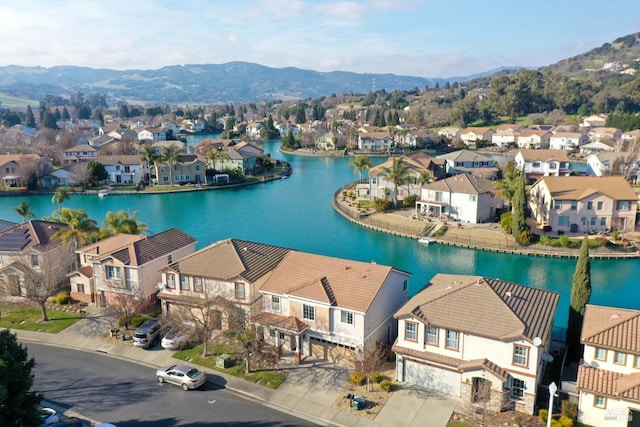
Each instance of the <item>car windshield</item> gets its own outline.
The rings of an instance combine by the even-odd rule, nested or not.
[[[192,368],[187,373],[187,375],[191,378],[192,378],[196,377],[200,375],[200,371],[198,369]]]
[[[181,330],[176,329],[172,329],[166,334],[165,338],[168,339],[174,339],[179,335],[180,331]]]

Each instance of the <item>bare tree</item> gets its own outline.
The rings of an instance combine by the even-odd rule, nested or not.
[[[91,178],[91,170],[87,167],[87,163],[83,162],[75,162],[69,167],[70,171],[75,177],[83,192],[86,188],[87,184]]]
[[[129,329],[133,316],[136,314],[145,312],[149,306],[149,301],[140,298],[136,295],[125,293],[117,293],[114,297],[110,299],[106,312],[110,316],[116,319],[117,322],[122,324],[125,329]]]
[[[350,361],[354,367],[354,369],[367,377],[367,389],[371,391],[371,384],[369,379],[370,373],[378,372],[383,369],[388,353],[388,348],[381,343],[377,342],[370,342],[356,349],[351,356]]]

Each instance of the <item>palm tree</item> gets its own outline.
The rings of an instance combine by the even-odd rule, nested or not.
[[[224,163],[226,160],[230,160],[230,157],[227,151],[225,150],[224,150],[220,152],[221,168],[224,172]]]
[[[174,186],[172,173],[174,164],[177,162],[181,153],[181,150],[176,144],[172,144],[164,147],[163,146],[161,160],[167,164],[169,169],[170,181],[170,185]]]
[[[51,199],[53,204],[58,205],[58,210],[61,211],[62,209],[62,205],[65,201],[69,199],[69,189],[65,187],[58,187],[54,193],[54,194]]]
[[[520,175],[519,171],[517,170],[513,161],[509,161],[502,172],[502,179],[494,182],[498,195],[504,199],[507,203],[511,204],[513,200],[518,183]]]
[[[216,166],[217,162],[221,159],[222,155],[222,150],[214,148],[214,149],[209,150],[205,155],[205,159],[211,162],[212,166],[212,169],[216,170]]]
[[[146,145],[143,149],[141,156],[141,160],[146,163],[149,170],[149,175],[151,170],[151,166],[157,167],[156,164],[156,160],[158,159],[158,155],[156,153],[155,148],[150,145]],[[155,175],[157,178],[157,169]]]
[[[26,222],[28,218],[34,218],[37,216],[30,210],[30,206],[28,202],[24,202],[17,206],[12,208],[12,210],[22,218],[24,224]]]
[[[418,180],[418,181],[421,186],[430,183],[434,181],[434,178],[430,172],[425,170],[426,171],[422,171]]]
[[[408,164],[404,160],[402,157],[393,157],[392,164],[391,168],[386,168],[385,173],[386,179],[394,184],[393,199],[393,203],[395,208],[397,208],[397,199],[398,187],[402,185],[407,182],[410,177],[411,171]]]
[[[110,211],[106,213],[106,218],[103,222],[101,231],[101,235],[106,236],[114,235],[120,233],[137,235],[147,230],[147,225],[137,221],[138,210],[134,211],[130,216],[124,209],[114,213]]]
[[[61,228],[52,236],[61,238],[63,242],[75,244],[75,248],[84,246],[96,240],[99,229],[95,220],[91,219],[85,211],[81,209],[62,208],[58,211],[54,212],[53,216],[47,219],[52,221],[66,224],[68,227]]]
[[[359,181],[363,181],[362,180],[363,171],[371,168],[372,164],[370,158],[362,155],[357,155],[353,161],[349,163],[349,167],[354,169],[354,173],[359,173]]]

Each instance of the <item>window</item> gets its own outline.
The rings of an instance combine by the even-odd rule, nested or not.
[[[640,356],[635,356],[634,359],[634,368],[640,368]]]
[[[554,170],[557,169],[558,164],[554,162],[550,162],[552,163],[549,163],[549,168],[550,170]]]
[[[427,344],[436,345],[438,345],[438,328],[428,325],[426,329],[426,340]]]
[[[238,299],[245,299],[245,284],[241,282],[236,282],[235,285],[235,298]]]
[[[38,266],[39,264],[39,258],[37,253],[31,253],[31,257],[30,255],[31,261],[31,266]]]
[[[535,168],[540,168],[541,164],[540,162],[532,162],[532,167]]]
[[[352,325],[354,324],[354,319],[353,314],[352,312],[344,311],[345,310],[341,311],[341,323]]]
[[[470,195],[469,197],[469,201],[472,202],[476,202],[477,198],[477,196],[475,195]]]
[[[445,347],[447,348],[454,349],[458,350],[459,338],[459,332],[450,330],[446,330],[446,338]]]
[[[524,390],[526,389],[526,385],[525,381],[516,378],[512,378],[511,384],[512,392],[511,394],[513,398],[519,399],[523,398],[524,394]]]
[[[594,406],[600,408],[605,408],[606,406],[606,398],[603,396],[596,395],[594,398]]]
[[[169,254],[168,256],[167,263],[170,264],[173,262],[172,254]]]
[[[188,290],[190,289],[189,284],[189,277],[187,276],[181,275],[180,278],[180,289],[183,290]]]
[[[591,226],[595,226],[597,221],[597,217],[591,217],[590,220],[590,224]]]
[[[629,205],[630,207],[629,201],[618,201],[617,204],[617,209],[623,211],[629,210]]]
[[[304,304],[303,305],[303,319],[306,320],[315,321],[315,307],[310,305]]]
[[[199,165],[195,165],[195,170],[198,171],[200,170],[200,166]]]
[[[598,201],[597,204],[597,210],[602,210],[603,208],[603,203],[602,201]]]
[[[413,322],[405,322],[405,339],[409,341],[417,341],[417,323]]]
[[[581,217],[581,225],[587,225],[587,217]]]
[[[516,365],[527,366],[528,364],[528,348],[524,346],[518,345],[514,345],[513,360],[513,364]]]
[[[561,208],[562,202],[558,200],[554,200],[554,209],[556,210],[560,210]]]
[[[593,203],[594,202],[590,201],[588,202],[587,203],[587,210],[592,210],[593,208]]]
[[[561,216],[560,215],[558,224],[561,226],[568,226],[569,224],[569,216]]]
[[[570,209],[573,210],[577,210],[577,201],[573,200],[572,202],[571,200],[571,205]]]
[[[174,289],[175,289],[175,275],[173,274],[166,274],[166,284],[167,288]]]
[[[614,363],[618,364],[622,364],[622,365],[626,364],[626,355],[625,353],[616,351],[614,354]]]
[[[403,291],[405,291],[406,292],[408,288],[408,279],[405,279],[403,283]]]
[[[78,283],[77,286],[77,292],[80,293],[85,293],[85,291],[84,284],[80,283]]]
[[[271,310],[275,312],[280,312],[280,297],[278,296],[272,296],[271,299]]]
[[[167,176],[163,176],[163,182],[168,183],[169,181],[169,177]]]
[[[600,220],[600,225],[602,226],[606,226],[606,217],[601,217]]]
[[[606,360],[607,350],[603,348],[595,348],[595,352],[594,357],[596,360]]]
[[[121,268],[110,265],[106,265],[106,275],[107,279],[112,280],[120,280],[121,278]]]
[[[202,283],[202,279],[199,277],[194,277],[193,280],[193,285],[194,291],[198,292],[202,292],[203,290]]]

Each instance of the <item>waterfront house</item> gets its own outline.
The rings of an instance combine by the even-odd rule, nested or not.
[[[162,129],[158,128],[146,128],[141,130],[137,134],[137,140],[142,142],[151,141],[165,141],[167,140],[166,136],[166,132]]]
[[[202,184],[206,183],[206,165],[203,159],[199,156],[195,154],[181,154],[173,165],[171,169],[167,163],[160,160],[156,160],[157,179],[157,185],[172,185],[195,184]],[[173,182],[170,181],[172,177]]]
[[[178,147],[180,152],[187,153],[187,143],[182,141],[176,140],[170,140],[166,141],[156,141],[151,144],[153,148],[156,155],[161,157],[163,153],[163,148],[169,146],[174,145]]]
[[[580,153],[585,154],[589,154],[608,151],[614,151],[613,145],[600,141],[593,141],[595,142],[590,142],[580,147]]]
[[[422,185],[420,199],[416,201],[416,215],[425,218],[433,217],[439,218],[443,215],[462,222],[471,223],[481,223],[495,220],[497,211],[503,208],[504,202],[502,198],[494,194],[495,190],[494,181],[469,174],[461,174]]]
[[[161,268],[175,259],[180,259],[195,251],[196,239],[177,229],[173,228],[150,236],[138,236],[119,234],[87,246],[77,251],[80,258],[80,268],[71,274],[72,292],[78,299],[95,302],[98,307],[107,307],[113,304],[118,295],[122,294],[151,303],[156,300],[158,289],[157,285],[161,280]]]
[[[550,145],[550,139],[552,135],[551,131],[545,130],[529,129],[525,129],[516,137],[516,144],[519,148],[530,149],[548,149]]]
[[[592,129],[587,133],[591,141],[599,141],[603,140],[608,141],[618,141],[622,135],[622,131],[618,129],[610,127],[597,127]]]
[[[527,178],[532,181],[543,176],[568,176],[571,172],[571,164],[566,152],[562,150],[548,150],[522,149],[515,155],[515,164],[517,169],[524,172]]]
[[[588,143],[590,139],[585,135],[578,132],[557,132],[550,136],[549,144],[549,148],[553,150],[562,150],[570,152],[574,151],[578,151],[580,147]]]
[[[591,174],[598,176],[611,175],[620,175],[631,181],[636,181],[640,164],[637,153],[623,152],[608,152],[601,152],[589,155],[586,160],[587,166],[587,171]]]
[[[460,136],[461,129],[457,127],[444,127],[446,128],[441,128],[437,133],[438,136],[445,138],[450,141],[454,141],[459,139],[459,134]]]
[[[261,137],[261,131],[266,128],[265,124],[263,122],[259,121],[260,122],[251,122],[247,123],[245,130],[246,133],[249,138],[254,139],[260,139]]]
[[[390,348],[397,336],[397,323],[392,316],[408,299],[408,281],[410,274],[389,266],[343,259],[290,250],[259,289],[262,296],[262,312],[257,318],[257,323],[265,328],[264,338],[277,347],[281,353],[293,352],[298,361],[305,356],[313,356],[339,363],[354,363],[354,360],[383,348]]]
[[[512,124],[503,124],[498,127],[493,135],[491,140],[492,144],[500,147],[504,147],[515,146],[517,138],[520,133],[524,128],[522,125]]]
[[[513,409],[530,414],[534,412],[538,387],[541,381],[552,338],[552,326],[559,298],[557,293],[492,278],[464,275],[436,274],[424,288],[395,313],[394,317],[398,320],[398,338],[393,348],[396,355],[396,379],[459,398],[463,405],[478,405],[491,410]]]
[[[28,171],[33,170],[37,176],[40,176],[43,169],[43,160],[38,154],[8,154],[4,155],[0,155],[0,177],[2,185],[10,187],[17,187],[26,186],[26,182],[23,182],[22,178],[26,176]]]
[[[633,144],[640,142],[640,129],[630,131],[626,132],[621,135],[621,139],[625,145],[623,148],[629,151],[631,151],[630,149],[630,145]]]
[[[531,214],[541,226],[546,226],[556,233],[576,232],[583,233],[601,231],[608,229],[623,232],[634,232],[635,225],[638,196],[623,176],[605,176],[601,177],[589,176],[548,176],[541,178],[531,186],[529,203]]]
[[[581,342],[584,346],[582,361],[578,369],[576,388],[579,394],[578,405],[578,421],[584,425],[604,427],[627,426],[629,421],[640,419],[640,341],[637,336],[640,331],[640,311],[611,307],[598,306],[588,304],[585,311],[581,335]]]
[[[487,127],[468,127],[460,131],[459,137],[462,142],[467,146],[475,146],[479,142],[491,142],[493,134],[494,134],[493,130]]]
[[[0,294],[19,296],[25,295],[27,291],[33,291],[33,280],[39,280],[45,274],[61,278],[75,268],[75,255],[71,244],[64,241],[55,234],[62,228],[66,228],[67,224],[36,220],[32,220],[21,224],[18,224],[0,231]],[[49,286],[50,289],[56,286]]]
[[[489,178],[497,175],[498,169],[495,160],[487,156],[466,149],[464,150],[459,150],[436,156],[437,159],[445,160],[445,171],[447,175],[452,175],[470,173],[476,176],[483,176]]]
[[[62,186],[69,187],[78,184],[78,179],[76,174],[74,171],[77,165],[69,165],[64,167],[56,169],[47,174],[40,177],[40,184],[42,188],[52,188]]]
[[[67,163],[71,163],[80,161],[85,162],[98,159],[98,150],[92,146],[87,144],[81,144],[68,149],[63,151],[63,162]]]
[[[107,181],[116,184],[138,184],[142,179],[142,161],[140,155],[100,155],[97,160],[104,166],[108,176]]]
[[[369,152],[381,152],[390,151],[395,145],[395,141],[389,132],[383,131],[385,132],[360,132],[358,136],[358,150]]]

